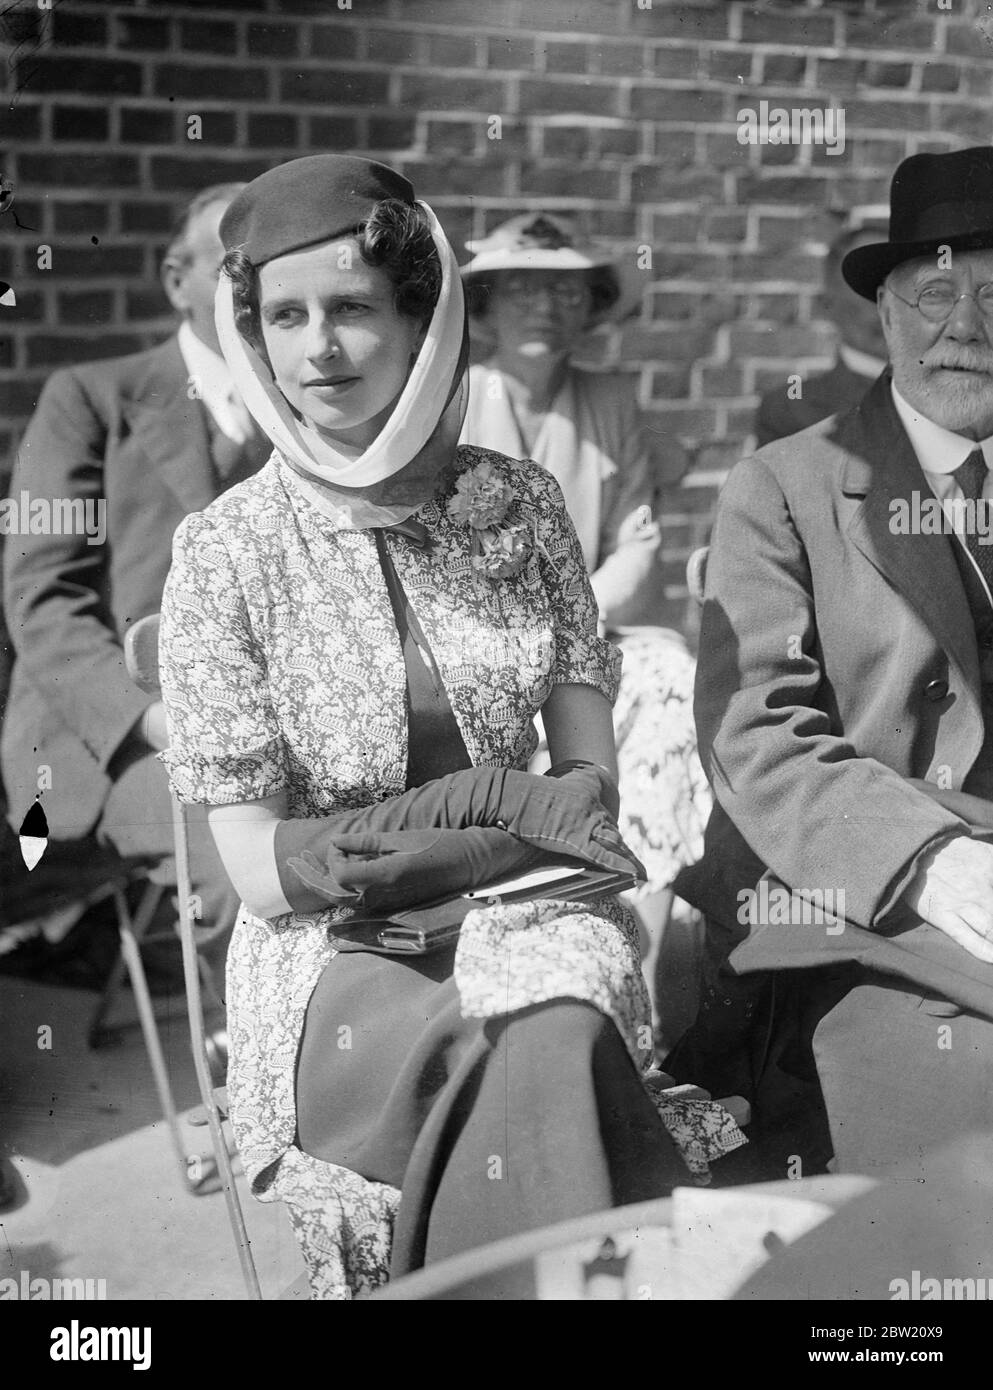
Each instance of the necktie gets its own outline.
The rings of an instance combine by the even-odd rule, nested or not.
[[[982,452],[977,449],[953,472],[966,500],[974,503],[977,516],[976,524],[972,524],[972,518],[966,513],[966,521],[959,538],[974,561],[989,590],[993,595],[993,544],[980,544],[980,533],[988,534],[988,527],[977,523],[983,507],[987,506],[983,494],[988,471]]]

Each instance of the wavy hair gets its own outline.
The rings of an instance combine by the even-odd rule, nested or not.
[[[339,235],[356,238],[361,259],[367,264],[384,271],[394,287],[394,307],[398,313],[424,323],[430,319],[441,291],[442,268],[426,214],[419,207],[409,205],[397,199],[385,199],[376,204],[366,222]],[[260,312],[258,271],[243,250],[236,248],[226,254],[221,269],[233,285],[235,323],[239,331],[266,359]]]

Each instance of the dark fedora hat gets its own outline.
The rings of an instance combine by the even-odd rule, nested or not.
[[[934,255],[945,245],[953,252],[993,248],[993,146],[981,146],[948,153],[913,155],[897,167],[891,183],[889,241],[864,245],[849,252],[842,262],[841,270],[846,283],[861,296],[874,301],[879,286],[894,267],[913,258]]]

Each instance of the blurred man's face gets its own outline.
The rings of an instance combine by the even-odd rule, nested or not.
[[[876,304],[858,294],[847,285],[841,274],[839,258],[828,278],[824,292],[823,301],[826,314],[836,326],[842,341],[846,346],[883,360],[887,357],[886,343]],[[860,246],[885,240],[887,232],[869,228],[853,236],[846,246],[846,252]]]
[[[229,204],[219,200],[202,209],[191,222],[184,244],[167,257],[163,267],[163,282],[171,303],[183,316],[200,340],[216,352],[220,352],[214,320],[214,301],[224,250],[219,233],[220,221]]]
[[[880,317],[888,346],[895,385],[908,402],[925,417],[950,430],[978,440],[993,434],[993,321],[984,316],[974,296],[981,287],[993,284],[993,251],[954,252],[952,269],[938,269],[936,257],[922,257],[896,267],[878,294]],[[945,319],[932,322],[907,301],[916,302],[922,291],[937,288],[950,292],[955,301]]]

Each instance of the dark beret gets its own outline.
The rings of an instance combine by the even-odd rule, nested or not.
[[[412,206],[415,200],[413,187],[403,176],[384,165],[353,156],[325,154],[299,158],[277,166],[249,183],[229,206],[220,223],[220,236],[226,251],[241,248],[256,267],[282,255],[344,235],[367,220],[375,204],[391,197]]]

